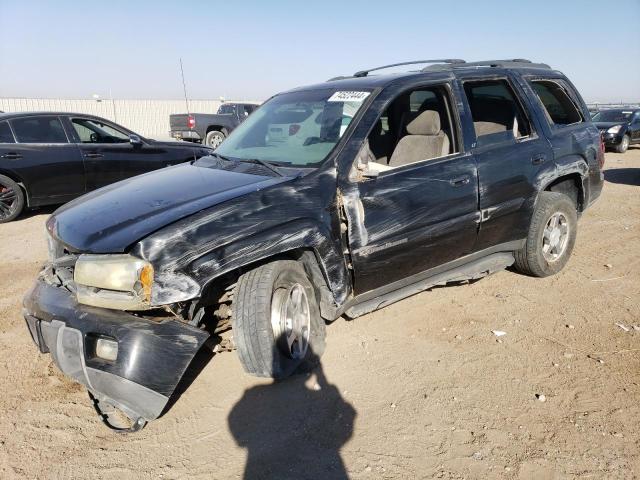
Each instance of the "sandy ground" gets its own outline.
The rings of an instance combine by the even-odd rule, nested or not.
[[[328,348],[322,360],[323,370],[311,378],[299,377],[277,384],[245,375],[234,353],[219,354],[206,364],[169,412],[138,434],[116,435],[101,425],[82,388],[60,375],[48,356],[37,353],[21,318],[21,299],[47,255],[43,232],[46,214],[41,212],[0,227],[0,478],[261,478],[355,478],[507,478],[538,479],[565,478],[628,479],[640,476],[640,333],[631,326],[640,323],[640,147],[623,154],[607,154],[607,180],[602,197],[582,218],[574,255],[563,272],[549,279],[534,279],[506,271],[469,285],[433,289],[354,321],[338,320],[328,328]],[[491,330],[504,330],[506,335],[498,339]]]

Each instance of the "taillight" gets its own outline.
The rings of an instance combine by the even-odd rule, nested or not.
[[[301,126],[298,124],[291,124],[289,127],[289,136],[292,136],[296,134],[300,130]]]
[[[187,125],[189,129],[191,129],[195,128],[195,118],[191,115],[189,115],[187,121]]]
[[[599,165],[601,170],[604,166],[605,160],[605,144],[602,135],[600,137],[600,148],[598,156]]]

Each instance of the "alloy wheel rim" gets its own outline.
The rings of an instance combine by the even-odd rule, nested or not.
[[[224,138],[219,134],[214,134],[211,138],[209,145],[214,149],[218,147],[222,142]]]
[[[544,257],[547,262],[552,263],[556,261],[563,255],[566,250],[569,238],[570,228],[567,217],[561,212],[555,212],[549,219],[546,224],[543,233],[543,239],[542,252]]]
[[[303,286],[297,283],[288,287],[276,289],[272,297],[271,320],[272,330],[279,350],[291,359],[301,359],[305,357],[309,345],[310,323],[310,312],[307,294]]]
[[[624,138],[623,136],[622,145],[623,149],[624,149],[628,148],[629,140],[626,136]]]
[[[17,195],[15,191],[11,188],[7,186],[0,184],[0,218],[7,218],[14,212],[17,201]]]

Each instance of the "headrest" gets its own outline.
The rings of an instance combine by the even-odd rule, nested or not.
[[[441,129],[440,118],[439,113],[433,110],[426,110],[418,115],[406,125],[406,130],[409,135],[437,135]]]

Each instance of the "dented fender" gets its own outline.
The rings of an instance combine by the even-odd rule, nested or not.
[[[341,247],[340,225],[336,196],[336,171],[331,165],[302,176],[295,177],[217,205],[180,220],[142,239],[132,247],[131,253],[152,263],[156,276],[162,283],[161,301],[165,304],[184,300],[184,286],[186,285],[192,298],[197,298],[212,281],[224,274],[259,261],[298,249],[310,249],[314,252],[336,305],[342,304],[351,291],[351,281]]]

